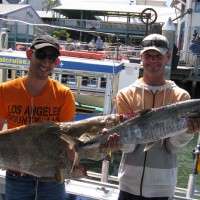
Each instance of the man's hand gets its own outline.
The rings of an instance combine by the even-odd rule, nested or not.
[[[188,123],[188,133],[192,134],[196,132],[199,132],[200,130],[200,118],[189,118]]]
[[[109,150],[110,149],[112,151],[119,150],[121,146],[120,143],[120,137],[117,133],[113,133],[115,134],[110,135],[107,140],[106,144],[100,146],[103,150],[104,148]],[[139,110],[138,112],[132,113],[120,114],[120,121],[123,122],[133,117],[137,116],[140,112]],[[107,134],[107,129],[105,128],[99,133],[103,134]]]
[[[114,151],[115,150],[119,150],[120,148],[120,146],[119,141],[120,137],[117,133],[113,133],[115,134],[110,135],[107,140],[106,144],[102,145],[101,148],[109,149]],[[107,129],[105,128],[104,128],[101,133],[104,134],[108,133],[107,132]]]

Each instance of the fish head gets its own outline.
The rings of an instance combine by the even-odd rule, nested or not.
[[[108,114],[110,115],[106,115],[103,117],[101,123],[105,126],[102,128],[110,128],[117,125],[118,124],[126,120],[128,118],[124,115],[120,114]]]

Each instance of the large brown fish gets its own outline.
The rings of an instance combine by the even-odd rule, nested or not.
[[[0,168],[13,170],[32,175],[39,177],[56,179],[60,181],[66,178],[81,176],[85,175],[85,173],[74,161],[69,158],[68,149],[69,144],[73,146],[72,141],[77,141],[81,135],[87,134],[87,140],[93,135],[101,131],[104,127],[108,128],[117,124],[120,120],[120,115],[107,115],[105,116],[99,116],[84,120],[76,122],[56,123],[52,122],[38,123],[2,131],[0,133]],[[83,138],[82,141],[86,141]]]

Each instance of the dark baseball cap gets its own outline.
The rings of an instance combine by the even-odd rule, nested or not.
[[[40,36],[39,36],[33,40],[31,47],[32,48],[37,49],[35,50],[41,49],[45,47],[51,47],[55,48],[55,49],[58,53],[59,55],[59,47],[60,49],[58,41],[53,37],[49,35],[42,35]]]
[[[151,34],[147,36],[143,39],[142,43],[143,49],[142,51],[141,49],[141,54],[142,54],[147,51],[149,50],[153,50],[157,51],[163,55],[169,51],[169,43],[168,39],[164,36],[159,34]]]

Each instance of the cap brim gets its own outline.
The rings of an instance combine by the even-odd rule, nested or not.
[[[154,50],[158,52],[163,55],[165,55],[167,53],[168,49],[166,48],[160,48],[152,46],[150,47],[144,47],[143,51],[142,49],[140,53],[141,54],[142,54],[147,51],[152,50]]]
[[[38,44],[34,45],[34,47],[36,50],[46,47],[51,47],[55,48],[55,51],[56,49],[59,53],[59,50],[56,46],[49,43],[40,43],[42,44]]]

